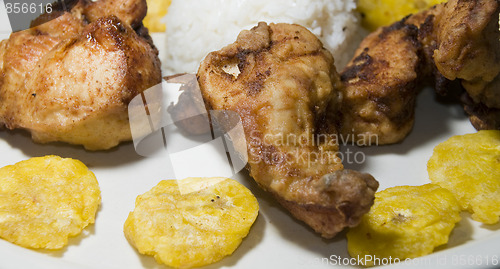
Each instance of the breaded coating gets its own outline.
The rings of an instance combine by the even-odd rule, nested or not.
[[[341,111],[343,115],[341,133],[345,138],[350,138],[360,145],[368,145],[375,141],[379,144],[389,144],[399,142],[405,138],[412,128],[414,120],[414,111],[417,92],[418,76],[420,65],[420,55],[421,45],[418,41],[418,31],[416,26],[406,24],[404,20],[389,27],[381,28],[365,38],[356,52],[354,57],[341,74],[342,81],[345,85],[343,92],[343,99]],[[379,139],[372,140],[373,136]]]
[[[500,42],[498,39],[498,28],[499,2],[495,0],[489,1],[480,1],[450,0],[444,7],[443,13],[438,25],[438,34],[437,38],[438,46],[434,56],[435,64],[443,75],[450,79],[460,78],[466,81],[475,82],[491,82],[500,72]],[[500,105],[500,99],[496,99],[495,103]]]
[[[362,215],[368,211],[373,202],[374,193],[378,187],[378,182],[369,175],[344,169],[338,154],[337,128],[335,119],[340,107],[341,85],[339,76],[335,69],[332,56],[315,36],[303,27],[297,25],[261,23],[250,31],[242,31],[236,42],[218,51],[210,53],[201,64],[198,73],[198,80],[208,110],[229,110],[237,112],[241,117],[246,139],[250,174],[262,188],[272,193],[282,205],[286,208],[297,218],[305,222],[324,237],[331,238],[345,227],[358,225]]]
[[[439,71],[448,79],[452,80],[459,79],[466,91],[464,98],[466,111],[470,116],[471,122],[477,130],[487,129],[500,129],[500,37],[499,24],[500,2],[496,0],[480,1],[450,0],[445,6],[443,15],[438,26],[439,30],[437,39],[438,47],[434,55],[435,63]]]
[[[500,129],[500,37],[498,17],[500,12],[499,0],[450,0],[449,2],[435,6],[422,12],[412,15],[386,28],[382,28],[371,34],[362,42],[353,59],[341,73],[342,80],[345,84],[343,108],[341,110],[343,115],[341,132],[343,136],[361,145],[390,144],[402,141],[410,131],[413,125],[415,101],[419,88],[428,85],[434,86],[438,94],[454,97],[460,97],[474,127],[479,130],[486,129]]]
[[[43,143],[57,141],[83,145],[86,149],[95,150],[109,149],[122,141],[132,140],[127,112],[128,104],[137,94],[161,82],[161,73],[157,50],[151,43],[140,23],[145,14],[145,1],[137,0],[103,0],[95,3],[85,0],[80,0],[71,11],[45,23],[27,30],[11,34],[10,38],[0,42],[0,125],[10,129],[20,128],[31,132],[33,140]],[[120,10],[136,10],[133,14],[117,12],[118,18],[112,8]],[[128,23],[137,26],[135,31]],[[39,22],[48,19],[41,16]]]

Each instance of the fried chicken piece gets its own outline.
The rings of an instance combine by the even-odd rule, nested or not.
[[[410,16],[388,27],[382,28],[371,34],[362,42],[353,59],[341,73],[341,77],[345,85],[343,106],[341,110],[343,115],[341,133],[344,137],[360,145],[389,144],[400,142],[407,136],[413,126],[415,101],[419,88],[427,84],[432,85],[440,95],[459,96],[463,93],[462,84],[466,91],[462,99],[467,113],[476,129],[500,129],[500,38],[498,26],[498,15],[500,11],[498,0],[450,0],[448,3],[437,5],[427,10]]]
[[[204,100],[208,110],[228,110],[237,112],[241,118],[247,144],[249,173],[262,188],[272,193],[282,205],[290,211],[293,216],[303,221],[324,237],[328,238],[332,237],[344,228],[358,225],[361,216],[367,212],[372,205],[378,182],[370,175],[344,169],[338,154],[337,131],[336,122],[330,119],[335,118],[339,108],[341,99],[340,91],[341,85],[331,54],[323,48],[322,43],[311,33],[299,25],[259,23],[253,30],[241,32],[236,42],[219,51],[210,53],[201,64],[197,76]],[[231,65],[237,72],[229,72]]]
[[[110,15],[114,15],[118,17],[124,23],[131,26],[134,29],[136,29],[142,25],[142,22],[147,13],[147,5],[145,1],[131,0],[99,0],[97,1],[81,1],[82,5],[82,13],[86,18],[86,19],[91,21],[95,21],[102,17],[106,17]]]
[[[456,83],[448,79],[441,74],[434,63],[434,52],[437,48],[438,45],[437,40],[438,25],[444,10],[444,4],[439,4],[421,12],[409,16],[405,21],[406,24],[415,25],[418,29],[418,40],[422,46],[421,61],[422,61],[418,76],[419,76],[420,86],[426,85],[434,87],[437,93],[443,96],[449,95],[450,88],[455,87]]]
[[[500,129],[500,78],[499,73],[500,37],[497,18],[500,11],[498,0],[478,1],[465,0],[458,1],[454,0],[444,4],[438,5],[426,11],[410,16],[407,22],[419,27],[419,41],[423,44],[425,60],[424,67],[419,77],[431,76],[433,80],[431,84],[440,95],[460,98],[473,126],[478,130],[487,129]]]
[[[466,96],[464,96],[466,110],[469,114],[473,125],[479,130],[484,129],[500,129],[500,37],[499,24],[500,2],[496,0],[475,1],[469,0],[450,0],[445,6],[443,15],[438,26],[437,42],[438,46],[434,54],[435,63],[439,71],[447,78],[451,80],[459,79],[466,91]]]
[[[440,72],[448,78],[453,80],[457,78],[473,83],[490,82],[500,73],[500,44],[498,32],[499,1],[495,0],[478,1],[466,0],[450,0],[446,5],[440,21],[437,39],[438,47],[434,55],[435,62]],[[494,102],[500,104],[500,98]]]
[[[417,93],[418,79],[421,63],[421,44],[418,40],[418,29],[414,25],[408,24],[403,20],[388,27],[381,28],[372,33],[364,39],[355,53],[355,57],[351,60],[341,74],[341,79],[345,86],[343,93],[344,98],[342,104],[341,112],[343,117],[342,122],[341,133],[344,138],[364,146],[375,144],[381,145],[395,143],[402,141],[412,129],[414,120],[414,111]]]
[[[493,130],[495,129],[500,130],[500,109],[488,107],[482,103],[477,103],[467,94],[465,92],[461,98],[465,110],[469,117],[470,121],[474,127],[478,130]],[[500,87],[500,79],[496,79],[495,81],[487,86],[496,87]]]
[[[54,19],[27,30],[13,33],[8,40],[3,40],[0,45],[0,124],[10,129],[21,128],[31,132],[33,140],[42,143],[57,141],[83,145],[86,149],[93,150],[109,149],[122,141],[131,140],[131,135],[127,110],[129,102],[139,93],[161,82],[160,64],[157,50],[149,43],[148,39],[138,35],[129,25],[113,15],[99,18],[83,16],[87,11],[94,9],[93,5],[104,1],[93,3],[81,0],[71,10]],[[146,5],[144,1],[115,0],[107,3],[107,11],[112,12],[111,3],[119,10],[128,6]],[[123,15],[125,21],[136,21],[146,16],[144,11],[134,19],[128,14]]]

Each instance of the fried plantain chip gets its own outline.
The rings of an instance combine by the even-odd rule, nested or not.
[[[162,21],[163,17],[167,14],[168,8],[171,4],[171,0],[147,0],[147,4],[148,8],[146,17],[145,17],[143,22],[144,26],[148,28],[150,32],[165,32],[167,26]]]
[[[95,215],[100,203],[100,190],[94,174],[81,162],[77,160],[52,156],[32,158],[0,169],[0,238],[24,247],[38,249],[62,249],[68,242],[68,238],[79,234],[87,226],[95,221]]]
[[[456,200],[451,192],[434,184],[427,184],[422,186],[401,186],[390,188],[375,194],[375,201],[369,213],[363,216],[361,223],[356,227],[349,230],[347,234],[348,246],[348,252],[352,257],[363,256],[369,256],[373,258],[371,262],[367,261],[367,266],[379,265],[372,262],[377,259],[390,258],[403,261],[408,258],[414,258],[432,253],[435,247],[448,243],[449,234],[460,219],[460,209]]]
[[[432,182],[450,190],[457,198],[462,209],[471,213],[474,220],[487,224],[493,224],[499,222],[500,210],[500,131],[496,130],[489,130],[460,136],[455,136],[435,147],[433,154],[428,163],[428,171],[429,177]]]
[[[179,268],[187,268],[203,266],[216,262],[233,253],[247,235],[258,214],[259,207],[256,199],[248,189],[234,180],[222,178],[189,178],[180,181],[172,180],[163,181],[146,193],[137,197],[134,211],[130,213],[124,225],[124,233],[129,242],[142,254],[154,256],[158,263],[163,263],[169,266]],[[191,190],[181,194],[179,185],[182,181],[185,190]],[[200,186],[194,191],[193,186]]]

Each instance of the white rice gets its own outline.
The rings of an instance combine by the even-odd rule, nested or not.
[[[355,11],[356,5],[356,0],[173,0],[165,18],[167,28],[165,42],[166,46],[165,57],[163,61],[163,68],[167,75],[186,72],[193,73],[197,71],[199,64],[209,52],[217,50],[235,41],[237,36],[241,30],[253,28],[260,21],[279,23],[277,22],[295,23],[306,27],[320,38],[326,48],[331,51],[335,59],[337,69],[343,68],[350,59],[363,34],[361,28],[358,15]]]

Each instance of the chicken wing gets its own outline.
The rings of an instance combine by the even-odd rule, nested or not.
[[[241,32],[236,42],[219,51],[210,53],[201,64],[197,75],[201,91],[208,110],[229,110],[237,112],[241,118],[247,143],[248,163],[250,174],[260,186],[274,195],[280,203],[298,219],[303,221],[323,236],[328,238],[332,237],[345,227],[357,225],[362,215],[367,212],[372,205],[378,182],[369,175],[344,169],[338,154],[337,129],[336,120],[341,98],[341,83],[331,55],[314,35],[299,25],[259,23],[253,30]]]
[[[116,0],[108,2],[104,0],[95,3],[85,0],[81,0],[71,10],[54,19],[27,30],[11,34],[10,38],[0,43],[0,124],[10,129],[20,128],[30,131],[34,140],[41,143],[59,141],[81,145],[90,150],[108,149],[115,146],[120,142],[131,139],[127,109],[131,99],[144,90],[161,82],[160,64],[157,50],[149,41],[148,36],[141,36],[125,22],[135,23],[138,30],[142,27],[139,23],[145,15],[145,1]],[[106,17],[86,16],[96,9],[103,10],[94,5],[105,4],[110,14],[98,13]],[[135,8],[143,11],[132,16],[121,11]],[[117,14],[123,18],[112,15],[113,10],[117,10]]]

